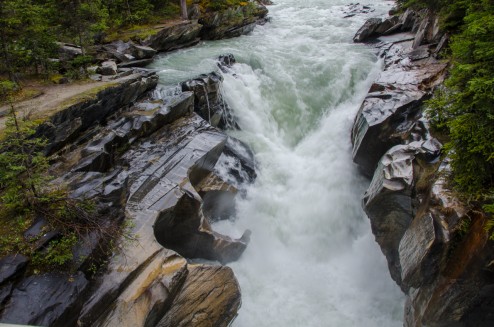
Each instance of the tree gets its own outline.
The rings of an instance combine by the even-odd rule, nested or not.
[[[452,38],[451,46],[453,63],[450,76],[445,83],[446,88],[437,94],[435,98],[430,103],[431,109],[429,113],[435,126],[444,129],[450,137],[450,141],[445,145],[452,159],[452,164],[455,184],[459,190],[476,200],[484,200],[494,195],[494,5],[491,0],[482,0],[469,3],[467,14],[464,19],[461,32]]]
[[[186,0],[180,0],[181,17],[184,20],[188,20],[188,16],[186,4]]]
[[[48,16],[48,7],[36,3],[32,1],[4,0],[0,2],[0,54],[3,60],[0,61],[0,70],[6,73],[11,81],[19,84],[19,73],[29,68],[38,73],[42,70],[47,71],[49,64],[49,59],[54,54],[56,47],[54,43],[53,30],[49,25]]]

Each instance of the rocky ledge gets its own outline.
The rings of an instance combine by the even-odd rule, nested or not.
[[[447,71],[448,63],[438,59],[438,53],[449,37],[439,31],[438,17],[425,10],[418,12],[408,10],[402,14],[385,19],[373,18],[368,20],[355,36],[354,41],[359,42],[365,41],[377,48],[384,63],[384,69],[371,88],[356,117],[352,132],[353,158],[365,174],[373,178],[363,198],[363,207],[370,220],[373,233],[387,260],[391,276],[406,294],[404,325],[408,327],[431,326],[492,326],[494,322],[493,294],[494,280],[494,248],[485,229],[486,217],[464,206],[449,188],[445,178],[449,169],[447,158],[441,156],[441,143],[430,134],[427,120],[424,116],[424,101],[430,97],[434,88],[441,84]]]
[[[99,93],[92,98],[72,105],[54,115],[38,129],[38,134],[49,136],[50,142],[45,152],[52,154],[52,172],[57,178],[54,183],[68,185],[71,197],[93,200],[101,217],[101,225],[126,222],[127,228],[122,238],[113,240],[113,247],[97,232],[89,232],[73,250],[74,258],[69,272],[53,272],[33,273],[28,267],[29,259],[20,255],[2,258],[0,274],[0,322],[38,325],[67,326],[228,326],[235,317],[240,305],[240,289],[231,269],[221,264],[238,259],[248,244],[250,231],[246,231],[239,240],[212,231],[210,222],[234,215],[234,198],[240,188],[255,178],[255,163],[247,147],[215,127],[210,122],[221,123],[222,115],[233,116],[222,100],[219,85],[223,78],[216,72],[183,83],[175,91],[173,96],[164,96],[157,84],[157,76],[148,72],[137,73],[133,76]],[[45,243],[38,248],[41,253],[50,240],[58,238],[57,231],[49,229],[42,217],[28,230]],[[95,274],[95,266],[101,267]]]
[[[239,5],[217,10],[205,9],[199,4],[193,4],[189,10],[189,20],[181,21],[174,21],[131,32],[123,33],[120,37],[126,41],[120,40],[96,46],[92,50],[100,64],[93,78],[103,80],[109,75],[115,75],[119,70],[138,67],[144,67],[152,62],[155,55],[160,52],[167,52],[196,45],[202,40],[215,40],[236,37],[247,34],[253,31],[256,25],[268,22],[268,11],[264,4],[256,0],[243,2]],[[61,55],[66,58],[69,53],[71,58],[82,54],[82,51],[73,45],[60,44]]]

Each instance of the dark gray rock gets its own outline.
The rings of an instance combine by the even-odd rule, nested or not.
[[[58,47],[59,45],[59,51],[58,49],[60,61],[64,62],[73,60],[75,58],[82,55],[82,49],[78,46],[72,44],[57,42]]]
[[[128,61],[118,64],[118,67],[119,69],[124,68],[143,67],[145,67],[153,62],[153,58],[146,58],[148,59],[132,60]]]
[[[117,73],[117,64],[113,61],[105,61],[97,68],[96,73],[103,75],[116,75]]]
[[[412,47],[415,49],[422,45],[427,44],[437,43],[441,39],[442,35],[439,28],[439,17],[425,10],[422,14],[423,16],[418,27]]]
[[[236,62],[236,60],[233,54],[226,54],[224,55],[220,55],[218,58],[218,66],[224,73],[228,72],[228,68],[231,68]]]
[[[105,89],[99,92],[93,99],[77,103],[53,115],[48,122],[41,124],[37,129],[36,136],[41,137],[46,137],[48,141],[48,145],[45,152],[50,155],[78,137],[80,132],[84,131],[98,123],[103,121],[106,117],[132,102],[157,85],[158,76],[153,73],[137,73],[115,81],[116,84]]]
[[[156,54],[157,50],[147,46],[143,46],[134,44],[131,44],[130,49],[130,54],[138,60],[145,59],[149,59],[153,58]]]
[[[398,41],[383,46],[384,52],[385,68],[371,88],[358,113],[352,130],[353,158],[366,175],[372,175],[379,159],[392,146],[403,143],[410,138],[412,132],[422,114],[422,104],[424,100],[428,99],[433,88],[444,80],[447,64],[426,58],[420,60],[410,61],[408,55],[412,52],[411,41]]]
[[[358,30],[353,39],[354,42],[363,42],[367,40],[372,36],[376,34],[375,33],[376,29],[380,26],[382,22],[382,18],[371,18],[366,21],[362,27]]]
[[[425,214],[414,219],[411,225],[406,231],[401,240],[399,246],[399,258],[402,270],[401,275],[402,283],[408,287],[418,288],[423,285],[429,284],[436,275],[438,271],[438,262],[440,257],[436,251],[441,242],[440,233],[436,229],[433,216],[430,214]]]
[[[249,33],[254,29],[256,24],[265,21],[268,11],[264,5],[255,2],[250,4],[247,6],[242,6],[230,7],[223,11],[207,13],[199,19],[199,23],[203,25],[203,27],[200,34],[202,39],[211,40],[221,39],[235,37]]]
[[[353,3],[349,5],[345,8],[344,14],[344,18],[347,18],[352,17],[359,14],[367,14],[375,11],[370,6],[362,5],[359,3]]]
[[[194,111],[198,113],[203,118],[209,122],[213,126],[217,126],[221,128],[235,128],[236,124],[231,111],[223,99],[221,91],[222,76],[214,72],[213,73],[201,75],[193,79],[181,83],[182,92],[190,91],[194,93]]]
[[[247,185],[253,182],[257,178],[256,169],[256,164],[254,156],[252,152],[248,146],[239,140],[232,137],[228,137],[225,147],[215,167],[215,173],[228,183],[243,191]]]
[[[22,273],[28,262],[28,258],[20,254],[10,255],[4,257],[0,259],[0,285],[1,285],[10,280],[16,276]]]
[[[15,287],[0,316],[0,321],[6,323],[27,324],[45,326],[66,326],[75,324],[77,317],[77,309],[79,298],[86,288],[88,283],[83,274],[80,272],[74,275],[70,275],[58,273],[48,273],[41,275],[37,275],[26,278]]]
[[[187,21],[164,26],[155,34],[143,41],[143,45],[148,46],[160,52],[170,51],[190,46],[199,43],[199,34],[202,28],[202,25],[195,22],[189,22]]]

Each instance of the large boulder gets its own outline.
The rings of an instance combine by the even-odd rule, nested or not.
[[[130,54],[138,60],[145,59],[150,59],[154,57],[158,51],[150,47],[133,44],[131,44],[130,49]]]
[[[171,23],[160,27],[157,33],[149,37],[142,41],[143,45],[150,47],[160,52],[170,51],[190,46],[198,43],[200,39],[199,34],[202,28],[202,25],[195,22],[183,22]]]
[[[407,145],[398,145],[390,149],[381,159],[369,187],[364,196],[363,203],[365,211],[370,220],[373,233],[387,259],[391,277],[401,286],[406,289],[402,282],[402,268],[400,264],[399,246],[401,240],[411,223],[415,213],[413,188],[415,184],[414,175],[414,160],[419,153],[426,158],[428,153],[433,156],[438,154],[441,145],[433,140],[413,142]]]
[[[406,142],[410,137],[411,132],[422,115],[422,102],[429,98],[434,87],[443,81],[447,64],[430,58],[417,59],[413,61],[409,59],[409,55],[412,51],[412,38],[407,41],[392,42],[383,45],[384,53],[385,69],[371,87],[367,96],[361,106],[354,123],[352,131],[353,159],[365,174],[371,176],[381,156],[392,146]]]
[[[230,267],[203,265],[189,265],[189,273],[181,292],[174,301],[170,309],[157,325],[159,327],[206,327],[210,326],[221,327],[227,327],[236,316],[241,303],[240,287]]]
[[[86,289],[88,282],[82,273],[79,272],[73,275],[58,273],[48,273],[41,275],[34,275],[23,280],[15,286],[0,315],[0,322],[46,326],[62,326],[75,325],[77,318],[78,307],[80,309],[80,297]]]
[[[221,91],[221,84],[224,78],[219,74],[213,71],[212,73],[200,75],[193,79],[181,83],[181,87],[183,92],[189,91],[194,93],[194,109],[201,117],[209,122],[213,126],[217,126],[221,128],[236,128],[237,126],[233,117],[231,110],[224,100]],[[227,58],[232,62],[232,56]]]
[[[126,287],[113,302],[113,306],[105,306],[109,309],[100,316],[100,318],[92,325],[109,327],[114,326],[129,327],[138,326],[155,326],[157,323],[169,310],[173,301],[182,288],[188,273],[186,260],[171,251],[162,250],[150,258],[150,262],[145,263],[142,267],[142,272],[129,281]]]
[[[370,37],[375,34],[375,30],[379,27],[382,22],[382,18],[371,18],[366,21],[362,27],[358,30],[353,39],[354,42],[362,42],[366,40]]]
[[[199,19],[199,23],[203,25],[203,29],[201,31],[201,38],[209,40],[221,39],[235,37],[252,32],[258,22],[263,22],[268,13],[268,11],[265,6],[257,2],[248,2],[246,6],[239,5],[241,6],[230,7],[224,10],[207,13]]]
[[[97,68],[96,73],[103,75],[116,75],[117,73],[117,64],[113,61],[105,61]]]
[[[115,82],[105,87],[88,98],[69,106],[50,117],[48,121],[40,125],[37,129],[36,136],[47,138],[48,142],[46,153],[50,155],[78,137],[80,133],[97,124],[104,121],[106,117],[133,102],[157,85],[158,77],[155,73],[146,72],[133,74],[114,81]]]

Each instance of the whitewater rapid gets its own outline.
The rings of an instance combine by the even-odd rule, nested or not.
[[[259,169],[257,181],[249,187],[245,198],[237,200],[237,216],[235,220],[219,222],[213,226],[218,231],[238,238],[246,228],[252,231],[251,242],[240,260],[230,264],[242,288],[242,307],[233,327],[290,326],[354,326],[381,327],[402,325],[403,296],[390,277],[385,259],[374,240],[368,220],[362,210],[360,200],[368,182],[359,175],[351,159],[350,128],[357,111],[369,87],[381,68],[373,50],[367,46],[353,44],[352,36],[367,18],[382,15],[391,8],[393,2],[372,0],[367,2],[375,11],[370,14],[344,18],[349,0],[277,0],[277,4],[269,7],[272,21],[264,26],[258,26],[252,34],[233,39],[202,43],[198,46],[162,56],[153,65],[160,73],[160,83],[168,85],[217,69],[214,59],[220,54],[233,53],[238,62],[233,69],[235,74],[224,74],[223,88],[225,100],[233,110],[241,130],[230,133],[250,145],[254,152]]]

